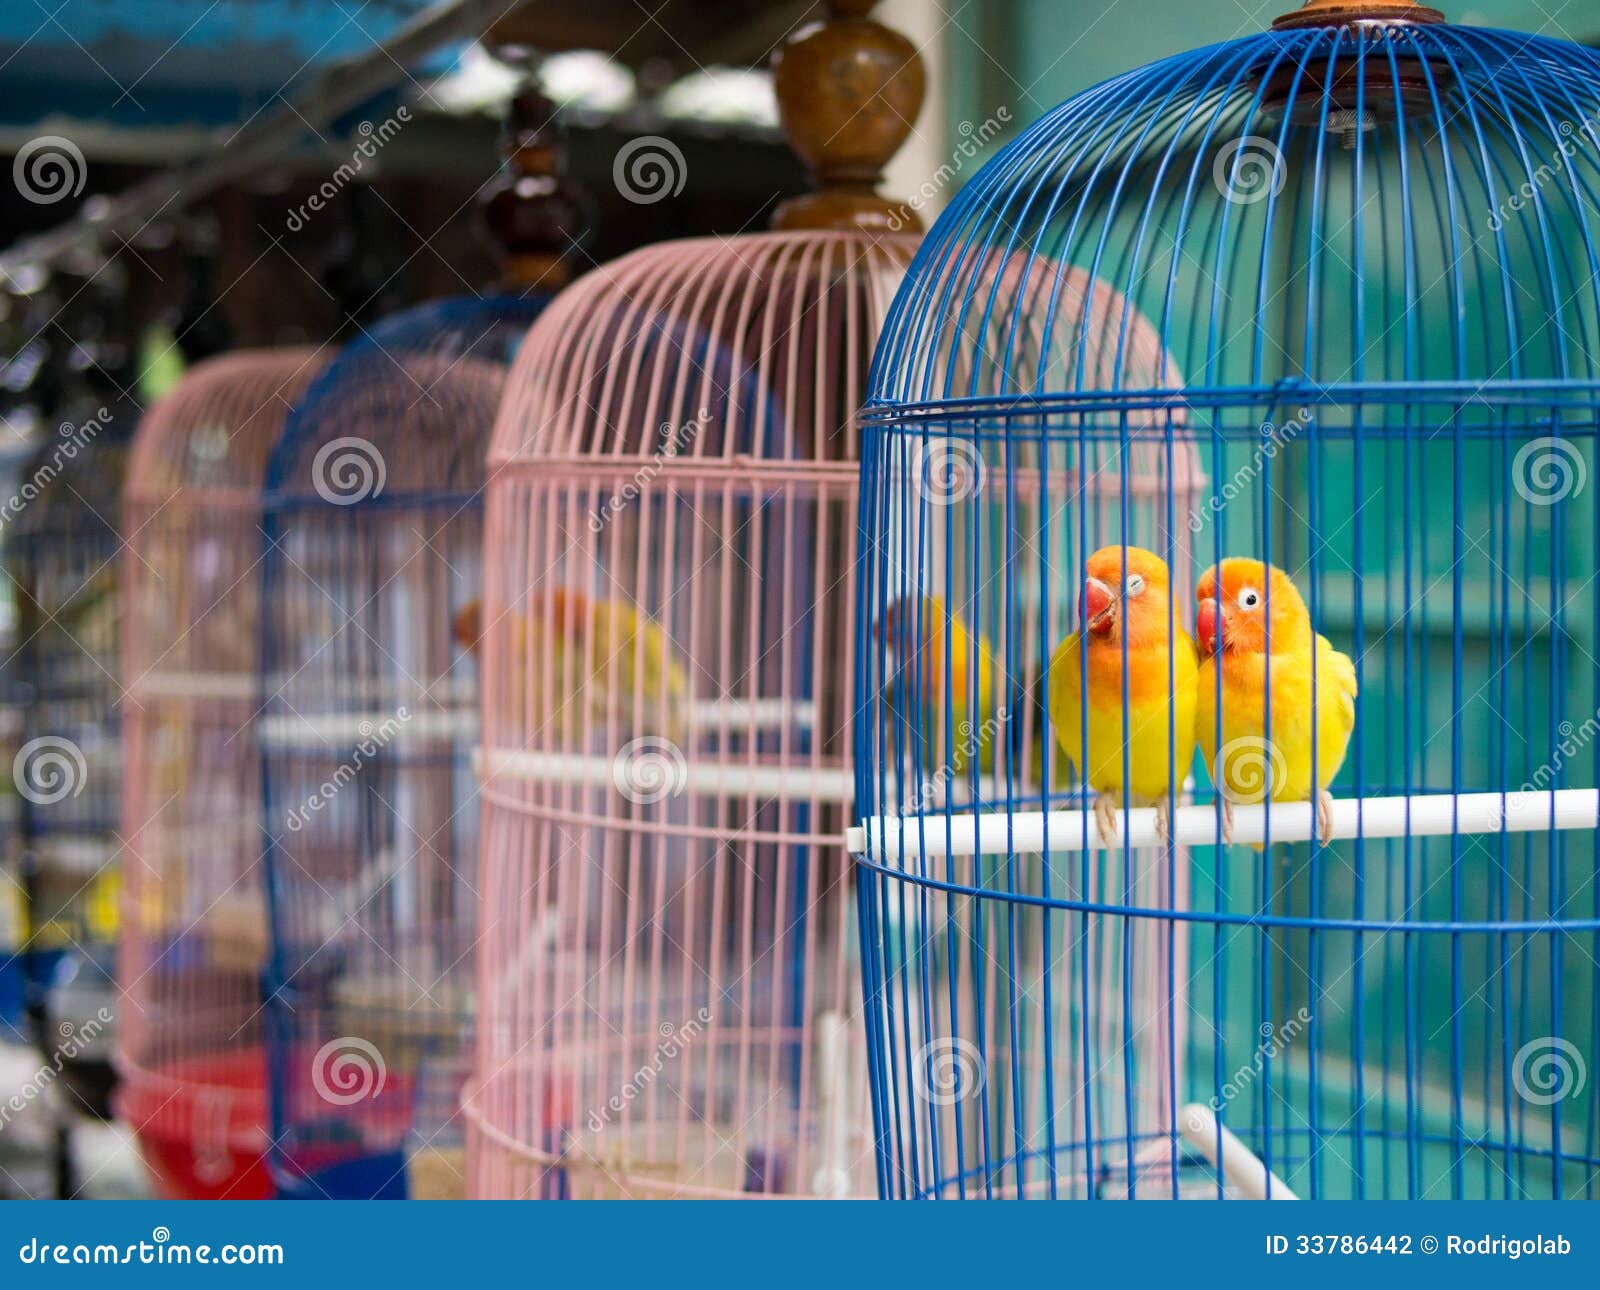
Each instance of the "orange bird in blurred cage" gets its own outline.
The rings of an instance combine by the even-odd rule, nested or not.
[[[587,713],[591,730],[605,731],[615,719],[625,737],[656,733],[680,742],[688,722],[689,679],[663,627],[634,606],[617,599],[596,600],[572,588],[554,587],[532,594],[530,610],[514,615],[511,625],[511,702],[521,702],[523,693],[530,694],[536,711],[559,723],[560,737],[568,742],[581,738],[578,722]],[[474,600],[455,613],[451,632],[463,647],[478,653],[483,633],[481,601]],[[542,693],[547,677],[554,693],[547,697]]]
[[[1197,631],[1206,657],[1198,682],[1197,735],[1222,803],[1224,840],[1231,840],[1234,803],[1316,800],[1319,835],[1324,845],[1330,842],[1332,798],[1327,789],[1344,759],[1354,726],[1358,681],[1352,660],[1314,631],[1306,605],[1291,579],[1282,570],[1251,559],[1231,558],[1208,570],[1197,586]],[[1270,680],[1270,730],[1267,724]]]
[[[1179,624],[1165,561],[1145,549],[1117,545],[1099,549],[1086,560],[1079,632],[1070,635],[1056,650],[1050,666],[1049,713],[1058,744],[1095,796],[1094,811],[1102,844],[1113,846],[1116,811],[1127,798],[1132,806],[1155,806],[1161,839],[1170,838],[1170,794],[1180,790],[1192,761],[1195,744],[1195,686],[1200,657],[1194,641]]]

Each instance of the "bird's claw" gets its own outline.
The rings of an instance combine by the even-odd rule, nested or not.
[[[1234,820],[1234,809],[1232,801],[1225,795],[1219,795],[1221,822],[1221,839],[1224,844],[1231,845],[1233,840]]]
[[[1107,849],[1113,849],[1116,845],[1116,799],[1110,794],[1102,793],[1096,796],[1093,809],[1101,844]]]
[[[1171,808],[1168,798],[1162,796],[1155,805],[1156,817],[1156,832],[1159,843],[1164,848],[1169,847],[1172,841]]]
[[[1319,839],[1323,847],[1331,846],[1333,827],[1333,814],[1334,800],[1330,791],[1323,790],[1317,795],[1316,806],[1316,819]]]

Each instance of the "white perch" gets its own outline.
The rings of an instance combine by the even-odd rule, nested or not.
[[[644,747],[636,756],[658,761],[667,787],[663,797],[689,792],[705,796],[752,796],[761,800],[824,801],[848,804],[854,800],[854,777],[850,772],[824,766],[757,764],[675,756],[665,752],[665,742]],[[474,754],[474,767],[480,781],[494,778],[618,788],[630,782],[636,772],[630,770],[630,757],[621,752],[613,755],[596,755],[480,749]]]
[[[1195,1103],[1184,1106],[1179,1114],[1178,1132],[1185,1142],[1219,1169],[1227,1183],[1245,1199],[1297,1200],[1295,1193],[1230,1131],[1219,1124],[1212,1110],[1203,1104]],[[1218,1153],[1220,1135],[1220,1160]]]
[[[1445,794],[1338,799],[1332,804],[1332,839],[1372,839],[1593,829],[1600,826],[1600,790],[1567,789],[1548,792]],[[887,864],[923,856],[986,856],[1045,852],[1047,831],[1049,852],[1074,852],[1102,846],[1093,812],[1073,809],[1048,812],[967,812],[870,818],[846,833],[846,846],[853,853]],[[1232,841],[1238,845],[1265,841],[1269,814],[1272,842],[1309,841],[1316,829],[1313,803],[1279,803],[1235,806]],[[1214,805],[1178,807],[1173,816],[1173,840],[1180,846],[1214,845],[1218,837],[1218,812]],[[1153,807],[1116,812],[1115,846],[1160,847]]]

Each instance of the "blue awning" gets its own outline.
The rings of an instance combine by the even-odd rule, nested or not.
[[[370,49],[429,7],[430,0],[7,0],[0,8],[0,126],[21,127],[64,117],[120,128],[225,125],[245,120],[280,93],[292,90],[329,64]],[[448,66],[449,55],[438,55],[431,66]]]

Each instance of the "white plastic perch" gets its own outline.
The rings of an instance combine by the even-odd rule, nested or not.
[[[1297,1200],[1296,1194],[1231,1132],[1219,1124],[1212,1110],[1203,1104],[1195,1103],[1185,1106],[1179,1113],[1179,1133],[1185,1142],[1219,1169],[1227,1183],[1245,1199]]]
[[[1332,839],[1370,839],[1588,829],[1600,828],[1600,790],[1567,789],[1548,792],[1445,794],[1339,799],[1332,804]],[[1102,846],[1093,814],[1079,809],[1047,812],[973,812],[868,818],[845,834],[849,851],[882,862],[900,861],[907,856],[963,856],[1078,851]],[[1309,841],[1315,830],[1315,811],[1311,802],[1235,806],[1232,842],[1250,844],[1266,840],[1269,814],[1271,841]],[[1213,845],[1218,839],[1218,812],[1211,804],[1179,807],[1173,817],[1173,841],[1180,846]],[[1153,807],[1117,812],[1114,845],[1139,848],[1160,846]]]

